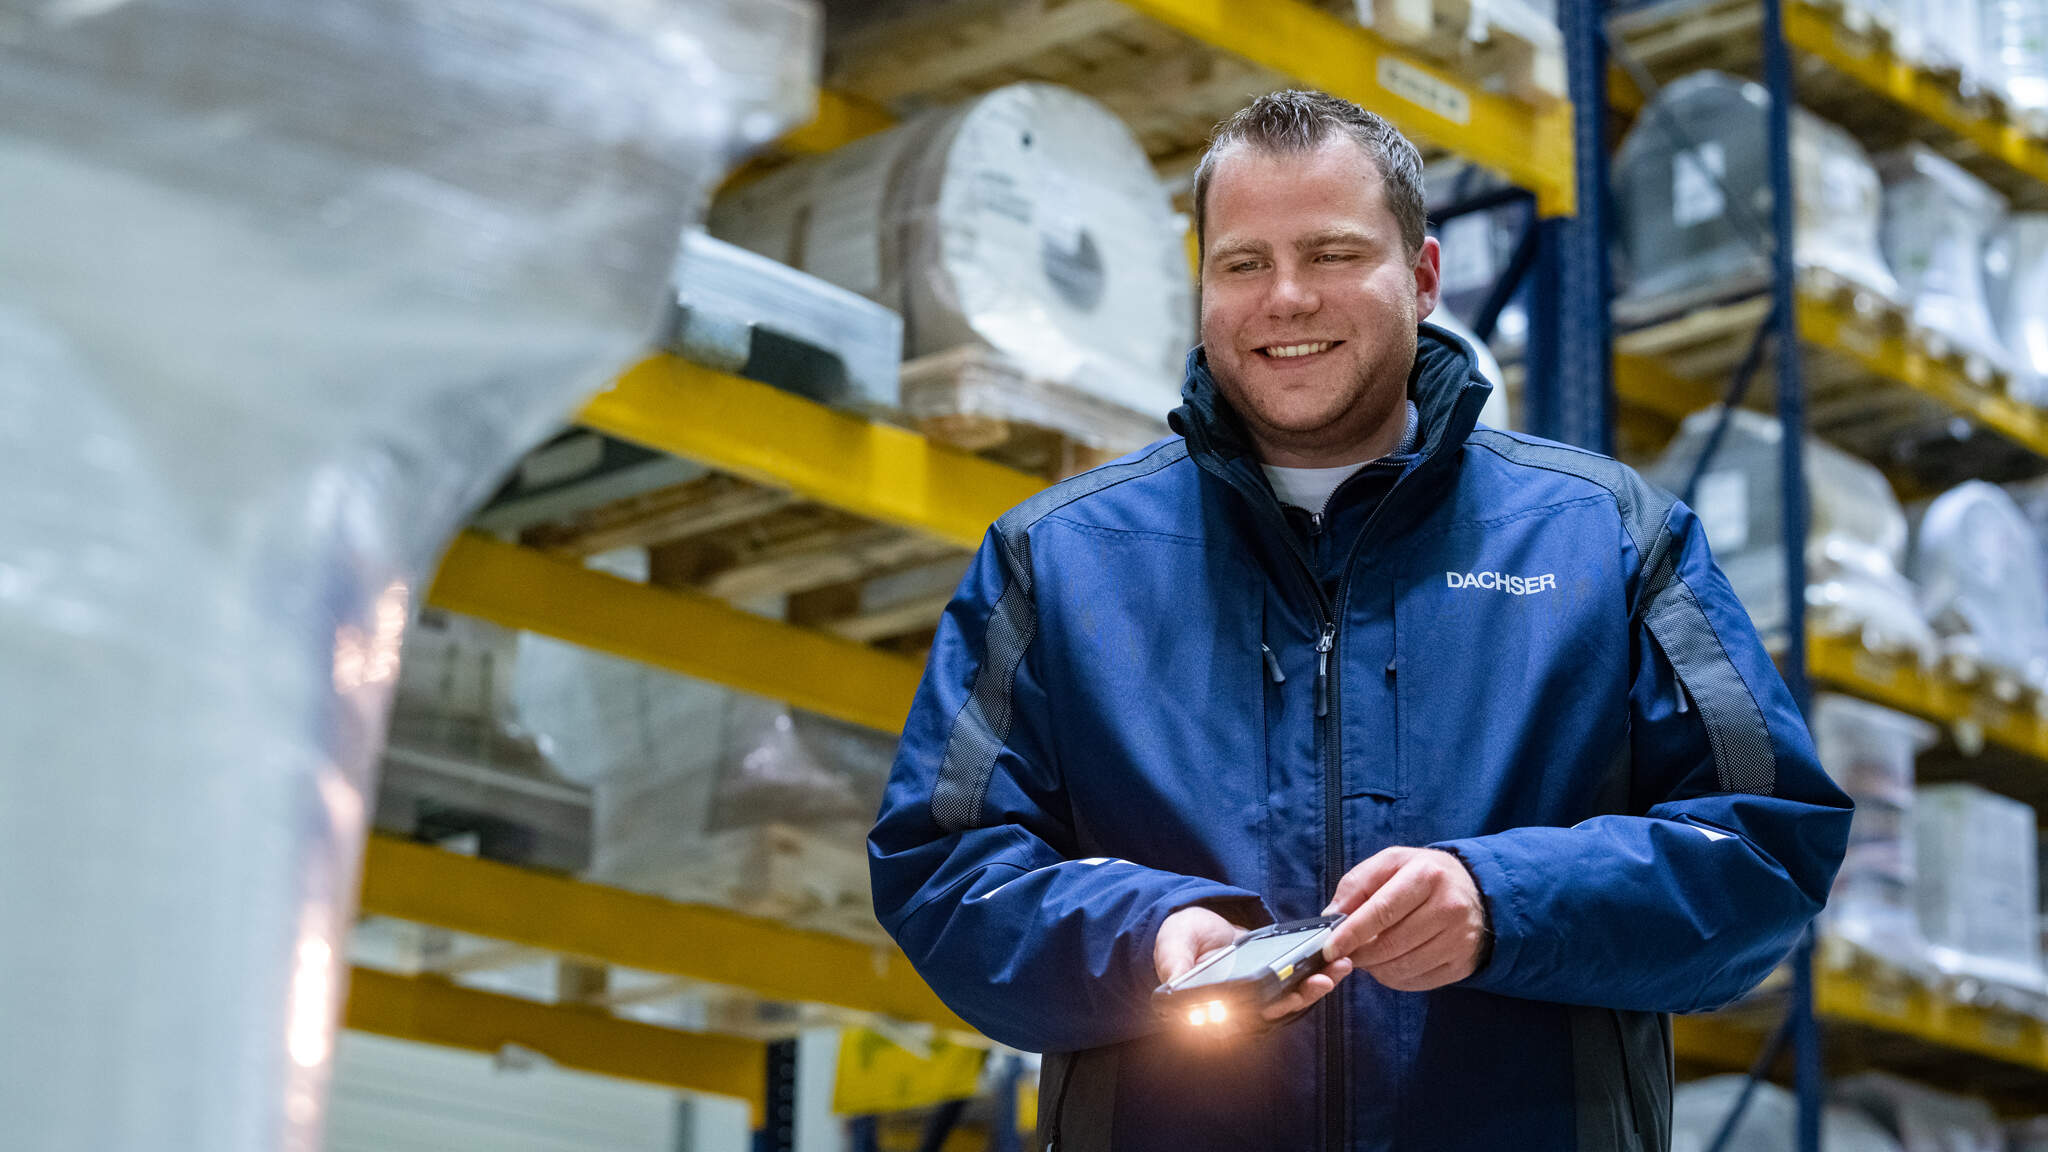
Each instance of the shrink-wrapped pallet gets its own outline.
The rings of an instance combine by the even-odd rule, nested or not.
[[[2009,492],[1983,481],[1968,481],[1934,499],[1921,514],[1909,572],[1919,586],[1925,613],[1940,636],[1943,654],[1965,677],[1986,672],[2009,696],[2014,687],[2048,688],[2048,570],[2034,525]]]
[[[1879,158],[1878,166],[1884,180],[1883,249],[1905,295],[1913,327],[1939,347],[1943,342],[1972,358],[1972,375],[1982,374],[1977,365],[2005,371],[2011,359],[1993,324],[1983,278],[1986,242],[2006,211],[2005,201],[1991,187],[1925,146],[1915,144]]]
[[[1712,70],[1693,73],[1666,85],[1628,133],[1614,159],[1613,182],[1625,263],[1616,313],[1626,321],[1667,315],[1709,300],[1757,291],[1769,282],[1767,231],[1771,208],[1766,146],[1767,89]],[[1825,273],[1876,301],[1896,300],[1900,289],[1879,248],[1882,202],[1880,182],[1863,148],[1843,130],[1800,108],[1793,115],[1793,156],[1796,196],[1795,259],[1800,267]]]
[[[2048,213],[2017,213],[2007,219],[1986,251],[1989,303],[2004,346],[2012,357],[2014,396],[2037,406],[2048,407]]]
[[[2042,987],[2039,918],[2036,812],[2028,805],[1965,782],[1920,787],[1915,797],[1916,900],[1931,959],[1944,971],[2038,992]]]
[[[1856,636],[1868,650],[1931,659],[1936,643],[1912,585],[1900,573],[1909,536],[1905,516],[1883,475],[1871,465],[1809,437],[1804,454],[1809,491],[1810,529],[1807,545],[1809,623],[1828,633]],[[1758,628],[1767,635],[1781,634],[1786,626],[1782,507],[1779,479],[1780,423],[1759,413],[1737,409],[1692,501],[1717,559]],[[1676,492],[1684,487],[1721,411],[1718,407],[1691,414],[1648,478]]]
[[[1679,1084],[1673,1096],[1671,1152],[1707,1152],[1742,1090],[1746,1077],[1739,1075],[1721,1075]],[[1743,1117],[1736,1125],[1725,1148],[1739,1152],[1792,1152],[1796,1147],[1796,1102],[1787,1090],[1766,1080],[1755,1085]],[[1847,1107],[1831,1106],[1826,1110],[1822,1146],[1823,1152],[1899,1152],[1899,1144],[1871,1119]]]
[[[1914,889],[1913,809],[1916,755],[1934,741],[1934,731],[1928,723],[1867,702],[1834,694],[1817,696],[1812,714],[1812,731],[1823,768],[1856,802],[1848,849],[1824,912],[1828,931],[1902,968],[1913,969],[1926,963],[1926,942],[1918,923]]]
[[[1050,382],[1161,420],[1177,403],[1182,360],[1193,341],[1193,317],[1184,230],[1140,145],[1110,111],[1081,94],[1047,84],[1028,83],[999,88],[958,107],[933,111],[885,133],[777,171],[724,195],[711,212],[712,233],[893,307],[904,315],[906,355],[915,358],[978,344],[997,351],[1032,383]],[[1086,437],[1087,427],[1063,428],[1046,399],[1013,387],[1014,418]]]
[[[2048,5],[2036,0],[1979,0],[1983,59],[1988,73],[1994,78],[2012,107],[2037,135],[2048,134]]]
[[[1835,1083],[1831,1093],[1837,1103],[1862,1112],[1898,1139],[1902,1152],[2006,1152],[1996,1112],[1982,1100],[1947,1093],[1885,1073],[1858,1074]]]

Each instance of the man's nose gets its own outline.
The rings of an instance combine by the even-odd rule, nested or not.
[[[1283,267],[1277,270],[1270,287],[1266,302],[1269,315],[1275,318],[1290,318],[1312,313],[1319,307],[1319,299],[1313,287],[1299,269]]]

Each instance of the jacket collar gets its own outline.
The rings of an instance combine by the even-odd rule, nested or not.
[[[1491,385],[1478,375],[1471,352],[1459,337],[1428,323],[1419,324],[1416,357],[1407,390],[1417,410],[1420,444],[1418,470],[1438,471],[1457,457],[1491,391]],[[1259,463],[1241,419],[1220,392],[1207,365],[1204,349],[1198,345],[1187,354],[1182,405],[1169,416],[1169,426],[1187,440],[1191,457],[1212,471],[1241,460],[1253,466]]]

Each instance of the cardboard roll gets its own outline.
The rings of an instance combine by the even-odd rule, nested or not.
[[[897,308],[905,318],[905,355],[911,358],[978,343],[1004,354],[1029,376],[1073,385],[1149,415],[1162,415],[1177,404],[1181,359],[1193,342],[1191,292],[1184,245],[1184,228],[1136,140],[1114,115],[1084,95],[1032,82],[997,89],[963,105],[934,112],[825,156],[793,165],[731,192],[712,209],[712,233]]]

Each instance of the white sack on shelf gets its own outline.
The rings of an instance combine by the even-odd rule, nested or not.
[[[1926,615],[1942,638],[1944,649],[1953,657],[1988,668],[2022,684],[2048,686],[2048,571],[2034,526],[2012,496],[1997,486],[1981,481],[1968,481],[1935,498],[1921,516],[1910,571],[1920,590]]]
[[[1865,1073],[1843,1079],[1834,1085],[1832,1095],[1838,1101],[1868,1115],[1897,1137],[1904,1152],[2005,1152],[1995,1112],[1982,1100],[1954,1095],[1884,1073]]]
[[[1825,631],[1856,634],[1873,650],[1933,657],[1936,639],[1919,606],[1917,592],[1900,572],[1909,534],[1905,516],[1882,473],[1870,465],[1809,436],[1804,448],[1810,505],[1807,599],[1813,624]],[[1760,631],[1782,634],[1786,621],[1779,466],[1780,426],[1774,418],[1739,408],[1692,500],[1714,554]],[[1649,479],[1676,492],[1685,484],[1721,410],[1717,406],[1689,415],[1662,457],[1646,472]]]
[[[1883,246],[1887,258],[1907,298],[1914,327],[1940,336],[1994,367],[2006,368],[2012,360],[1993,325],[1984,285],[1984,258],[1987,239],[2006,211],[2005,201],[1991,188],[1950,161],[1916,143],[1878,159],[1878,168],[1884,179]]]
[[[1741,1090],[1746,1077],[1739,1075],[1721,1075],[1678,1084],[1673,1099],[1671,1152],[1706,1152]],[[1738,1123],[1726,1148],[1735,1152],[1791,1152],[1796,1146],[1796,1100],[1783,1088],[1767,1081],[1756,1085],[1743,1119]],[[1822,1144],[1823,1152],[1899,1152],[1898,1143],[1869,1118],[1849,1108],[1830,1106],[1826,1111]]]
[[[2009,218],[1986,250],[1989,303],[2005,348],[2012,354],[2015,396],[2038,406],[2048,407],[2048,213],[2018,213]]]
[[[1822,766],[1856,803],[1849,846],[1824,913],[1828,931],[1906,969],[1920,968],[1926,962],[1926,942],[1919,925],[1914,893],[1913,809],[1916,755],[1934,741],[1934,728],[1918,719],[1850,697],[1824,693],[1815,698],[1811,727]]]
[[[1919,787],[1915,797],[1916,897],[1922,929],[1930,943],[1930,958],[1945,971],[2034,991],[2042,990],[2038,895],[2036,814],[2030,806],[1966,782]]]
[[[1768,283],[1767,237],[1751,230],[1768,228],[1771,210],[1766,147],[1767,89],[1712,70],[1693,73],[1666,85],[1628,134],[1614,157],[1613,180],[1622,246],[1627,258],[1618,310],[1624,316],[1652,317],[1718,298],[1757,290]],[[1900,289],[1880,250],[1881,185],[1866,153],[1845,131],[1800,108],[1793,115],[1793,155],[1796,192],[1795,259],[1801,267],[1821,269],[1879,300],[1897,300]]]

